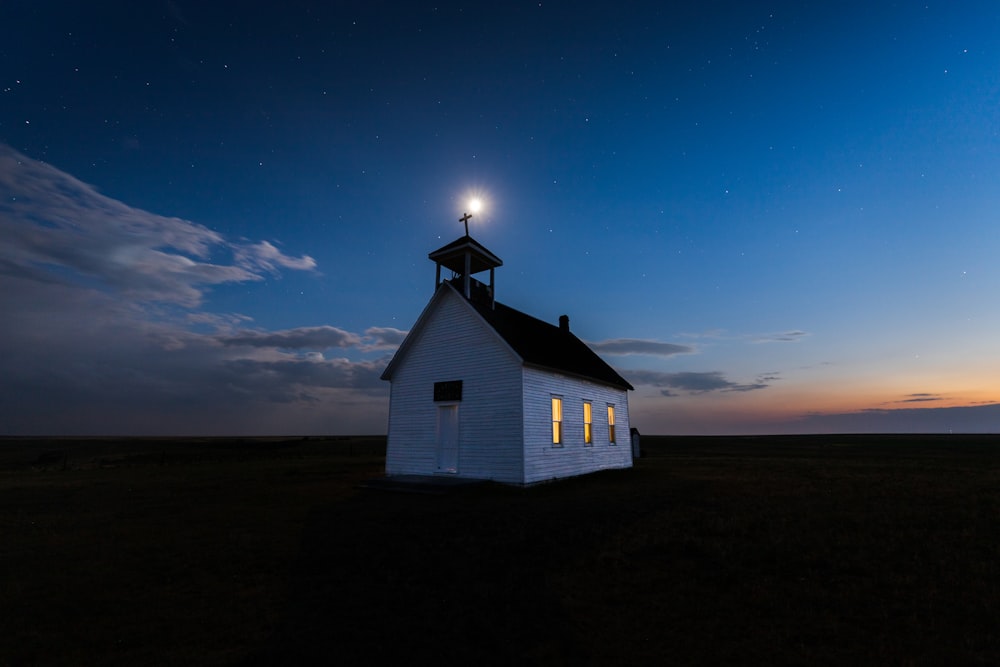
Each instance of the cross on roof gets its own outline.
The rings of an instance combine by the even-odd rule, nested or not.
[[[465,235],[467,236],[469,235],[468,226],[468,221],[472,216],[467,212],[458,220],[465,224]]]

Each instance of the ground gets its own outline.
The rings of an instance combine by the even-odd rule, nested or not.
[[[644,438],[645,455],[632,470],[612,471],[526,489],[483,484],[440,495],[393,493],[360,488],[383,464],[384,438],[303,439],[3,441],[0,450],[0,664],[243,665],[376,662],[430,655],[442,663],[663,664],[1000,664],[1000,446],[1000,436],[798,436],[745,438]]]

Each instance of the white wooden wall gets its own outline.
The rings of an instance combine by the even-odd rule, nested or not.
[[[436,404],[433,400],[433,385],[439,381],[463,380],[463,396],[459,406],[459,454],[457,476],[492,480],[517,484],[523,483],[521,363],[465,301],[447,287],[445,292],[429,312],[423,327],[392,377],[386,467],[386,474],[437,474]]]
[[[629,430],[629,416],[626,390],[526,367],[523,371],[524,431],[525,452],[524,483],[528,484],[577,475],[604,469],[632,467],[632,457]],[[553,395],[563,398],[563,442],[561,447],[553,446],[552,439],[551,400]],[[584,445],[583,403],[586,399],[592,403],[593,444]],[[617,444],[611,445],[608,440],[607,407],[609,403],[615,405],[616,437]]]

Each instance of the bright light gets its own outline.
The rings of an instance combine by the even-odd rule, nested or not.
[[[482,201],[478,198],[471,198],[468,203],[469,208],[472,213],[478,213],[482,209],[483,205]]]

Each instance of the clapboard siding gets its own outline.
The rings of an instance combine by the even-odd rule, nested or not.
[[[523,483],[521,375],[520,361],[468,304],[451,288],[443,288],[434,298],[407,343],[409,349],[392,374],[390,414],[386,467],[387,474],[437,474],[437,405],[433,400],[433,384],[440,381],[463,380],[463,391],[458,410],[459,448],[457,476],[488,479],[510,483]]]
[[[524,483],[528,484],[606,469],[631,467],[632,459],[629,435],[629,420],[627,394],[626,390],[525,366],[523,373],[524,457]],[[560,448],[552,444],[551,399],[554,395],[563,398],[563,443]],[[583,401],[590,401],[592,405],[593,445],[584,445]],[[616,415],[616,445],[609,444],[608,436],[607,404],[614,404]]]
[[[445,474],[517,484],[530,484],[607,469],[631,467],[632,457],[629,434],[628,383],[597,358],[598,374],[580,376],[578,368],[594,368],[594,356],[574,337],[566,338],[583,350],[568,363],[559,349],[551,352],[562,371],[540,368],[533,335],[547,342],[558,329],[507,307],[492,309],[484,302],[470,302],[448,283],[442,283],[382,376],[391,382],[386,474]],[[441,404],[434,401],[434,383],[461,380],[462,400],[450,403],[457,406],[457,463],[455,471],[439,471],[438,415]],[[555,394],[563,399],[563,445],[552,445],[551,398]],[[593,444],[584,444],[583,401],[592,403]],[[608,441],[607,404],[615,405],[617,443]],[[608,376],[617,379],[609,384]]]

